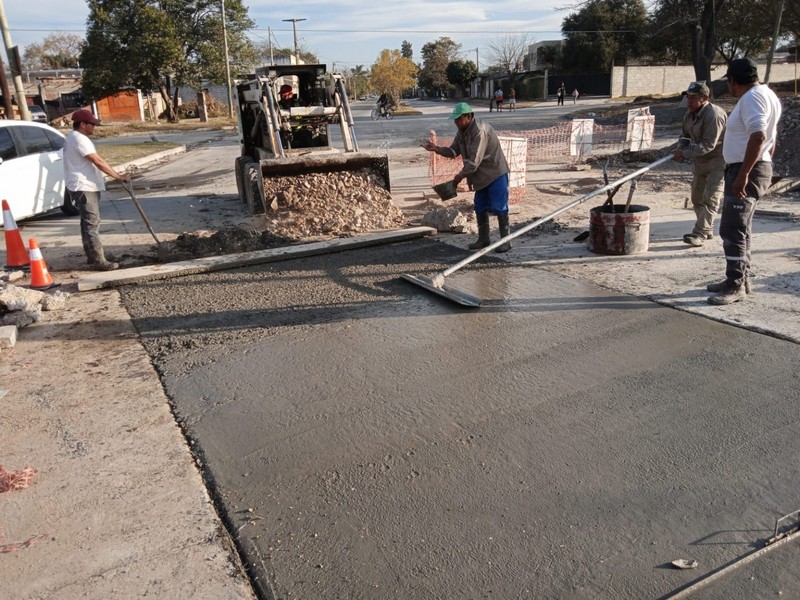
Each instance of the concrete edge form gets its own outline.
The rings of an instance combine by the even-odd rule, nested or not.
[[[185,145],[182,145],[177,147],[148,155],[119,165],[115,165],[114,169],[120,172],[125,172],[132,168],[137,169],[154,163],[167,158],[181,154],[186,153],[187,149]],[[113,179],[107,176],[103,179],[107,181],[112,181]]]
[[[426,227],[415,227],[407,229],[368,234],[354,237],[317,242],[296,246],[292,246],[221,256],[206,257],[192,260],[91,274],[80,278],[78,282],[78,291],[87,291],[113,287],[137,282],[169,278],[228,269],[289,259],[354,249],[369,246],[408,240],[435,234],[437,229]]]

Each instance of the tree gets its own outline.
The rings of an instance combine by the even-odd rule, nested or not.
[[[32,43],[26,46],[23,56],[23,61],[27,68],[36,70],[45,69],[54,69],[75,68],[79,67],[79,59],[84,40],[76,34],[52,33],[45,37],[41,44]]]
[[[469,82],[478,77],[478,72],[476,64],[470,60],[457,60],[449,63],[446,69],[446,73],[449,83],[460,88],[464,97],[469,97]]]
[[[658,26],[657,31],[663,35],[672,36],[677,43],[689,48],[689,56],[694,67],[696,80],[710,81],[710,68],[716,53],[716,30],[717,16],[722,14],[729,0],[655,0],[653,20]]]
[[[266,41],[255,46],[255,51],[257,55],[259,64],[264,65],[270,65],[271,61],[280,58],[291,60],[295,55],[294,49],[287,47],[274,47],[270,48],[270,44]],[[316,54],[300,46],[298,52],[300,59],[304,64],[319,64],[319,60]]]
[[[745,55],[756,56],[767,51],[771,43],[773,26],[773,15],[769,3],[761,0],[727,0],[724,10],[716,16],[716,38],[714,42],[715,48],[728,63],[738,56]],[[747,15],[746,19],[742,19],[742,15]]]
[[[567,16],[562,23],[562,32],[565,38],[565,44],[562,52],[564,67],[568,69],[588,71],[608,71],[613,63],[625,64],[628,59],[640,56],[645,48],[645,34],[647,22],[646,10],[642,0],[587,0],[578,11]]]
[[[421,52],[423,59],[423,65],[418,77],[418,84],[431,95],[449,88],[449,83],[446,71],[449,63],[459,59],[461,46],[448,37],[442,37],[434,42],[430,42],[424,45]]]
[[[88,0],[89,12],[86,43],[81,54],[81,63],[84,68],[83,92],[90,99],[96,99],[124,88],[132,86],[147,92],[158,90],[165,103],[168,121],[177,121],[175,107],[180,86],[199,87],[202,78],[206,78],[213,82],[224,82],[226,77],[222,33],[222,21],[218,1],[205,0]],[[225,4],[225,16],[229,54],[233,62],[244,62],[239,58],[252,52],[252,47],[243,33],[253,25],[241,0],[229,0]]]
[[[401,44],[401,48],[400,52],[402,57],[409,60],[413,60],[413,53],[412,44],[409,42],[404,40]]]
[[[561,43],[556,45],[548,45],[540,47],[537,50],[538,59],[537,62],[545,66],[545,68],[552,69],[559,69],[562,61],[562,47]]]
[[[351,83],[353,92],[356,97],[359,97],[367,93],[369,86],[369,73],[363,65],[356,65],[356,67],[350,70]]]
[[[487,56],[490,63],[494,63],[500,70],[508,75],[511,87],[514,87],[517,78],[520,73],[524,72],[524,64],[530,42],[528,34],[506,34],[487,44],[488,51]]]
[[[378,60],[371,66],[371,85],[373,89],[386,93],[395,100],[399,98],[402,90],[410,88],[414,85],[414,78],[417,72],[417,66],[410,60],[401,56],[400,50],[383,49],[380,54]]]

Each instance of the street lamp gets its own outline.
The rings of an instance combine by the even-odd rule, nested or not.
[[[296,64],[299,64],[300,61],[299,56],[298,42],[297,35],[296,23],[307,20],[304,18],[292,18],[290,19],[283,19],[282,22],[291,22],[293,26],[294,44],[294,50],[295,54]]]

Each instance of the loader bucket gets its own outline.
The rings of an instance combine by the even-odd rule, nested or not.
[[[260,163],[263,179],[313,173],[328,173],[348,171],[357,171],[365,169],[376,178],[376,184],[390,192],[388,156],[384,155],[372,155],[364,153],[307,153],[309,154],[278,158],[262,159]]]

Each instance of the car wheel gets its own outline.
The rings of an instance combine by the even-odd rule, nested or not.
[[[64,202],[61,207],[63,213],[68,216],[76,216],[80,214],[80,212],[77,204],[65,189],[64,196]]]

